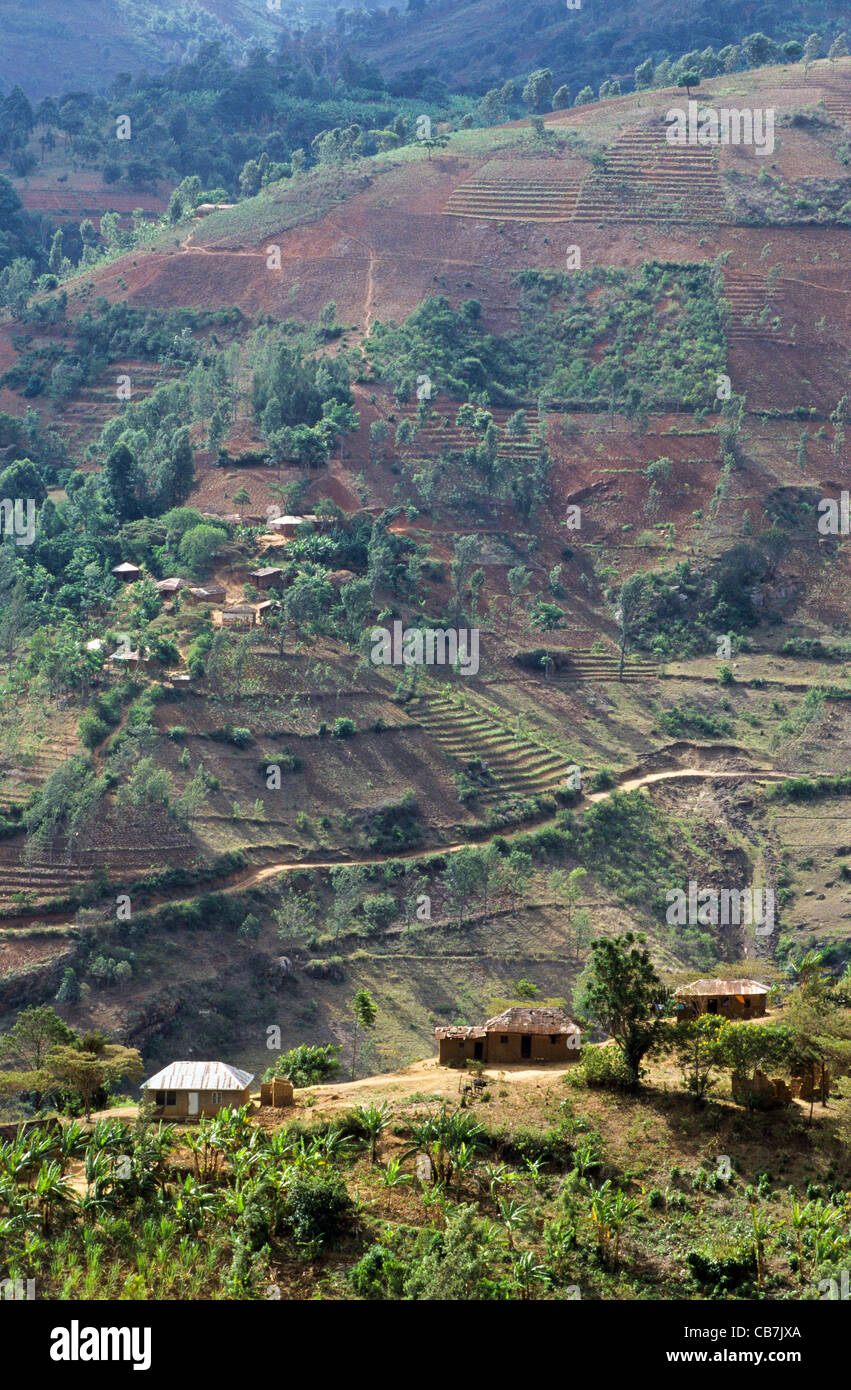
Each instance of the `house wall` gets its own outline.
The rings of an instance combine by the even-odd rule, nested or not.
[[[474,1045],[478,1042],[480,1049],[478,1056],[483,1061],[487,1061],[487,1039],[469,1039],[443,1038],[438,1040],[439,1046],[439,1064],[446,1064],[454,1060],[475,1060],[477,1056]]]
[[[530,1055],[526,1058],[522,1053],[522,1034],[516,1033],[508,1034],[490,1033],[483,1040],[448,1038],[439,1039],[439,1063],[446,1064],[453,1060],[474,1060],[477,1055],[475,1050],[477,1042],[480,1047],[479,1058],[488,1064],[534,1062],[561,1062],[578,1060],[581,1049],[568,1047],[568,1035],[556,1035],[556,1042],[551,1042],[551,1035],[530,1035]],[[508,1039],[504,1044],[501,1040],[502,1036]]]
[[[538,1034],[524,1035],[520,1033],[489,1033],[487,1039],[487,1051],[489,1063],[547,1062],[576,1060],[579,1055],[579,1048],[568,1048],[568,1035],[555,1035],[555,1042],[551,1041],[551,1034]],[[522,1040],[525,1035],[530,1039],[531,1051],[528,1057],[522,1056]]]
[[[729,1019],[745,1019],[764,1016],[766,1012],[766,994],[744,996],[744,1001],[736,996],[715,996],[717,997],[705,996],[693,998],[687,997],[677,1001],[685,1006],[681,1012],[683,1017],[693,1017],[697,1015],[712,1012]],[[709,1006],[714,1002],[716,1006],[713,1010]]]
[[[250,1088],[246,1087],[243,1091],[224,1092],[222,1101],[213,1101],[213,1091],[198,1091],[199,1103],[198,1116],[214,1116],[221,1110],[227,1108],[238,1108],[250,1102]],[[158,1117],[171,1118],[189,1118],[189,1090],[176,1091],[176,1103],[172,1106],[157,1107],[154,1114]],[[153,1091],[152,1096],[157,1094]]]

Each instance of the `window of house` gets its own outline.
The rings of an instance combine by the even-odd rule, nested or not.
[[[460,1050],[464,1050],[464,1041],[463,1039],[458,1041],[458,1046]]]
[[[165,1103],[165,1091],[157,1091],[155,1095],[155,1104],[158,1106],[163,1106]]]
[[[157,1106],[174,1106],[176,1103],[176,1091],[156,1091],[155,1102]]]
[[[745,996],[743,1002],[744,1009],[750,1007],[750,997]]]
[[[224,1100],[224,1093],[220,1091],[213,1091],[211,1094],[212,1104],[221,1104]]]
[[[559,1041],[559,1035],[550,1035],[550,1041],[552,1045],[556,1045]]]
[[[500,1035],[500,1044],[507,1044],[509,1040],[508,1035]]]

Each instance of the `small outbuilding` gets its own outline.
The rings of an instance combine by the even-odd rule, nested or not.
[[[111,572],[124,583],[130,583],[138,581],[142,576],[142,571],[139,567],[128,562],[124,562],[114,567]]]
[[[471,1060],[480,1060],[489,1064],[497,1063],[572,1061],[578,1059],[581,1045],[581,1031],[562,1010],[546,1007],[514,1007],[488,1020],[483,1025],[437,1027],[434,1032],[439,1045],[439,1062],[443,1064]]]
[[[280,587],[280,583],[284,570],[280,567],[268,566],[252,571],[249,576],[256,589],[263,590]]]
[[[170,577],[157,582],[155,586],[156,590],[162,594],[172,594],[176,593],[188,585],[184,579],[177,577]]]
[[[286,515],[270,518],[267,524],[268,530],[287,539],[292,539],[297,535],[301,527],[308,523],[308,518],[303,516]]]
[[[225,1108],[238,1108],[250,1102],[249,1087],[254,1075],[218,1061],[179,1061],[171,1064],[143,1083],[141,1089],[154,1101],[156,1117],[197,1119],[203,1116],[213,1116]]]
[[[255,611],[253,606],[245,604],[227,606],[220,611],[219,620],[222,627],[234,628],[251,627],[255,625]]]
[[[685,1019],[705,1014],[716,1014],[729,1019],[744,1019],[763,1016],[766,1012],[768,988],[761,983],[748,979],[715,979],[699,979],[675,991],[674,996],[678,1017]]]
[[[216,583],[203,586],[192,586],[187,591],[192,601],[207,603],[222,603],[226,598],[226,590],[224,586]]]

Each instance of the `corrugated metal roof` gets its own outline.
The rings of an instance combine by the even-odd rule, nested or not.
[[[758,982],[748,979],[707,979],[695,981],[676,990],[675,996],[755,995],[768,993],[768,987]]]
[[[254,1078],[253,1074],[217,1061],[179,1061],[171,1064],[143,1083],[142,1089],[158,1090],[243,1091]]]
[[[496,1032],[538,1034],[567,1034],[579,1032],[578,1028],[564,1012],[558,1009],[545,1007],[536,1008],[522,1007],[514,1007],[486,1021],[484,1027],[487,1032]]]

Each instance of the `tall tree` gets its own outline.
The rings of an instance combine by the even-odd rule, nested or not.
[[[591,960],[577,987],[575,1008],[581,1016],[593,1019],[611,1034],[622,1056],[630,1089],[635,1089],[639,1086],[643,1058],[662,1037],[664,1029],[663,1012],[668,996],[668,991],[655,971],[642,936],[628,932],[616,938],[595,942],[591,949]]]
[[[353,1043],[351,1079],[355,1079],[357,1041],[358,1041],[358,1029],[373,1029],[377,1018],[377,1010],[371,995],[365,988],[358,990],[353,1000]]]
[[[50,1078],[46,1066],[48,1055],[59,1045],[72,1045],[77,1042],[77,1035],[48,1005],[37,1005],[23,1009],[11,1029],[0,1037],[0,1062],[16,1069],[16,1092],[31,1091],[36,1110],[40,1109],[43,1097],[50,1084]]]

